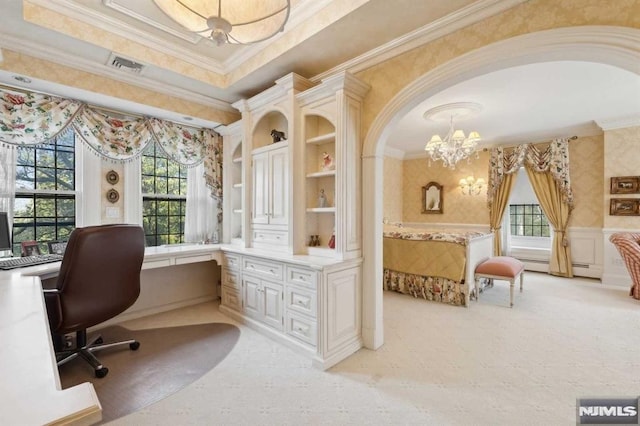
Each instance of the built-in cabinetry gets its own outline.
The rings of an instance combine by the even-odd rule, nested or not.
[[[311,357],[315,365],[321,368],[328,368],[354,352],[361,347],[361,260],[339,261],[318,258],[311,260],[285,254],[276,257],[250,249],[239,249],[225,250],[222,283],[222,298],[221,311],[269,335],[273,338]]]
[[[230,140],[242,140],[224,147],[231,150],[224,168],[232,168],[224,175],[233,181],[224,188],[231,193],[230,208],[241,211],[242,218],[239,228],[235,221],[236,214],[225,211],[225,226],[230,230],[224,242],[234,242],[234,236],[239,236],[242,243],[223,248],[227,255],[223,269],[221,309],[284,342],[313,355],[315,362],[324,367],[334,364],[359,348],[361,340],[360,315],[361,293],[360,263],[361,249],[360,115],[362,99],[369,87],[345,71],[317,84],[292,73],[278,80],[275,86],[251,98],[233,104],[242,114],[242,120],[233,125]],[[234,173],[235,162],[242,166]]]
[[[244,198],[245,194],[244,187],[244,180],[242,130],[241,122],[237,122],[224,128],[221,132],[223,136],[223,155],[224,161],[223,166],[223,230],[222,241],[242,245],[244,240]]]
[[[254,247],[267,246],[287,246],[288,242],[289,204],[289,187],[288,146],[287,142],[279,142],[279,143],[255,149],[252,154],[252,179],[253,183],[251,224],[252,228],[252,239]]]

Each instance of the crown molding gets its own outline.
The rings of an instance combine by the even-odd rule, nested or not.
[[[237,112],[229,103],[213,98],[205,96],[198,92],[191,91],[149,78],[143,75],[133,74],[87,60],[83,58],[58,50],[47,47],[6,34],[0,33],[0,47],[54,63],[101,76],[136,86],[156,92],[183,99],[217,109],[222,111]]]
[[[640,114],[635,114],[627,116],[610,119],[600,120],[595,120],[595,123],[604,131],[626,128],[633,127],[640,127]]]
[[[194,53],[183,47],[142,30],[138,28],[98,12],[71,0],[28,0],[34,5],[55,11],[71,18],[85,23],[124,38],[143,45],[214,73],[220,74],[224,77],[228,70],[218,62],[204,55]],[[142,21],[148,24],[174,35],[175,30],[170,31],[163,26],[150,24],[148,19]]]
[[[320,81],[342,71],[348,71],[355,74],[360,72],[408,51],[470,25],[502,12],[529,0],[481,0],[458,10],[432,22],[414,31],[404,35],[341,64],[325,72],[311,78],[312,81]]]

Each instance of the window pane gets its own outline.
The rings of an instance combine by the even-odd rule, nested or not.
[[[14,253],[20,255],[19,242],[30,240],[36,240],[40,242],[41,252],[47,253],[46,245],[47,241],[68,239],[69,234],[75,227],[75,196],[55,192],[60,190],[71,191],[75,190],[75,133],[67,132],[51,143],[37,148],[26,146],[17,149],[16,188],[14,215]],[[35,193],[20,192],[25,189],[33,190]],[[39,192],[46,189],[47,193]]]
[[[538,204],[528,204],[524,205],[509,205],[511,226],[510,229],[511,235],[522,236],[547,237],[550,236],[549,225],[546,217]]]
[[[20,165],[16,165],[16,188],[35,189],[35,168],[30,166]]]
[[[179,243],[183,241],[184,223],[184,206],[186,202],[186,168],[167,158],[166,154],[153,143],[143,152],[142,167],[142,191],[144,195],[143,200],[143,225],[147,239],[147,245],[157,245]],[[180,196],[180,199],[168,199],[165,195]]]

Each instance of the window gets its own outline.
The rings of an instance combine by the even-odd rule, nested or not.
[[[143,225],[145,232],[147,246],[154,246],[180,243],[184,241],[184,228],[186,201],[187,179],[187,168],[169,159],[163,151],[154,144],[150,144],[142,156]]]
[[[519,236],[546,237],[550,237],[550,229],[548,221],[539,204],[510,204],[510,235]]]
[[[13,229],[13,254],[19,256],[21,252],[21,242],[36,240],[41,253],[48,252],[47,242],[67,240],[76,223],[75,133],[69,132],[57,137],[53,143],[36,146],[21,146],[16,149],[16,186]]]

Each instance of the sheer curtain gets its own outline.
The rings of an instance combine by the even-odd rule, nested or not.
[[[9,228],[11,232],[12,225],[14,205],[15,187],[16,149],[5,144],[0,144],[0,211],[8,212]],[[5,255],[8,253],[0,250],[0,254]]]
[[[219,239],[219,231],[217,218],[218,208],[218,199],[214,199],[211,195],[211,191],[207,184],[204,176],[205,168],[203,163],[199,165],[188,169],[187,180],[186,215],[185,216],[185,242],[197,243],[206,242],[218,243]]]

